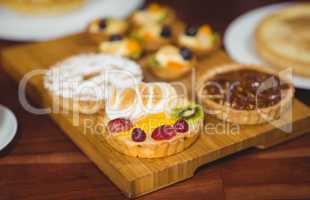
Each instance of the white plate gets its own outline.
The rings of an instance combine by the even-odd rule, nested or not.
[[[239,17],[233,21],[227,29],[224,36],[224,43],[226,50],[231,57],[235,60],[241,63],[245,63],[260,64],[269,65],[259,58],[255,51],[254,42],[254,36],[255,28],[262,18],[277,10],[286,6],[291,5],[291,3],[283,3],[281,4],[276,4],[256,9],[249,12]],[[304,77],[293,75],[293,81],[294,85],[299,88],[310,89],[310,79]]]
[[[1,105],[0,106],[0,150],[1,150],[9,144],[13,139],[16,133],[17,129],[17,120],[15,116],[12,112],[12,111],[8,109],[8,108]]]
[[[56,16],[29,16],[17,13],[7,9],[0,7],[0,38],[11,40],[26,41],[30,41],[34,40],[37,41],[48,40],[62,37],[65,35],[71,34],[82,31],[92,19],[109,16],[110,17],[116,17],[120,18],[128,15],[143,3],[143,0],[88,0],[88,2],[81,8],[68,14]]]

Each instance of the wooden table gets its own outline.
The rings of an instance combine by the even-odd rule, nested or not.
[[[37,116],[27,113],[18,102],[17,85],[6,75],[0,66],[0,85],[3,92],[0,99],[0,103],[5,105],[12,109],[17,116],[19,123],[19,131],[13,143],[0,153],[0,199],[32,199],[126,199],[116,187],[82,154],[47,116]],[[212,163],[199,169],[193,178],[162,190],[145,196],[141,199],[231,199],[310,199],[310,135],[307,135],[265,151],[259,151],[255,149],[251,149]],[[250,9],[266,4],[279,1],[255,0],[237,0],[231,1],[219,0],[211,2],[204,0],[169,0],[161,3],[167,3],[177,9],[181,17],[188,22],[195,23],[207,22],[222,33],[233,18]],[[303,90],[297,90],[297,97],[309,105],[310,101],[309,91]],[[17,44],[13,42],[0,41],[0,49]]]

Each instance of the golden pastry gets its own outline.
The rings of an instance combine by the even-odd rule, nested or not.
[[[146,64],[149,68],[151,72],[159,78],[165,80],[175,80],[180,78],[186,75],[191,72],[191,70],[195,67],[196,63],[195,57],[189,49],[185,48],[180,48],[170,45],[161,47],[158,51],[151,55],[147,59]]]
[[[304,4],[299,4],[290,6],[274,13],[262,20],[257,27],[255,36],[256,42],[256,49],[259,55],[267,62],[281,68],[292,68],[294,73],[304,76],[310,77],[310,4]]]
[[[177,41],[180,46],[183,46],[190,49],[198,55],[206,55],[210,53],[212,51],[219,48],[220,44],[219,36],[213,32],[209,25],[203,25],[198,27],[194,26],[189,26],[183,29],[183,33],[179,35]]]
[[[105,18],[107,19],[97,19],[92,21],[89,25],[87,29],[87,31],[94,41],[99,44],[101,42],[109,38],[110,36],[115,35],[123,35],[127,32],[129,27],[127,22],[123,20],[117,19]]]
[[[176,18],[175,14],[173,10],[167,7],[160,5],[156,3],[152,3],[146,7],[141,9],[134,12],[130,18],[130,20],[134,26],[146,26],[152,24],[172,24]]]
[[[183,151],[196,141],[199,135],[199,131],[203,122],[204,116],[203,110],[200,106],[193,103],[189,103],[181,96],[179,97],[174,88],[169,83],[141,83],[135,88],[129,88],[122,90],[116,90],[112,93],[106,106],[106,116],[100,122],[107,125],[107,130],[104,134],[106,141],[116,150],[124,154],[131,156],[145,158],[156,158],[169,156]]]
[[[198,85],[197,91],[199,100],[208,111],[210,113],[223,120],[239,124],[259,124],[278,119],[287,109],[291,104],[294,93],[294,87],[289,81],[284,78],[278,76],[278,74],[271,69],[259,66],[235,64],[220,66],[206,73],[201,79]]]

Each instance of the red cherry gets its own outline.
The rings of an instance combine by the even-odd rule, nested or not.
[[[133,141],[137,142],[141,142],[145,141],[146,137],[146,133],[141,129],[139,128],[135,128],[132,132],[132,133],[131,137]]]
[[[187,121],[183,119],[179,119],[174,125],[174,129],[175,127],[176,132],[180,133],[184,133],[188,131],[189,130],[189,126],[187,122],[185,122]]]
[[[175,135],[176,137],[176,132],[173,126],[167,125],[164,125],[157,127],[152,133],[151,137],[155,140],[168,140],[174,137]]]
[[[108,126],[108,130],[112,133],[116,133],[130,130],[133,126],[130,120],[122,118],[119,118],[109,121]]]

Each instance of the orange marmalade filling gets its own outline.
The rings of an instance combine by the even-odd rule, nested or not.
[[[136,122],[133,126],[132,129],[118,133],[117,137],[130,137],[133,130],[133,129],[138,128],[139,128],[145,131],[146,134],[151,134],[153,130],[162,125],[174,125],[177,120],[166,115],[165,113],[161,112],[161,113],[146,115],[148,116],[143,117]]]

